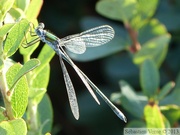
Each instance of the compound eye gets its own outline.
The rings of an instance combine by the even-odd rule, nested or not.
[[[43,29],[44,29],[45,26],[44,23],[39,23],[38,28]]]
[[[35,31],[38,36],[41,36],[43,34],[42,30],[38,29],[35,30],[37,31]]]

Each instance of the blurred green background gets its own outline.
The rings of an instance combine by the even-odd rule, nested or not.
[[[55,56],[51,62],[51,75],[48,88],[48,93],[50,96],[54,110],[54,128],[52,134],[61,135],[119,135],[123,134],[123,128],[125,125],[111,110],[99,97],[102,105],[98,106],[86,89],[74,70],[66,64],[74,85],[76,92],[80,110],[80,118],[77,122],[73,116],[70,109],[67,95],[58,56]],[[123,27],[122,23],[108,19],[98,14],[95,10],[95,5],[98,0],[82,0],[84,1],[76,0],[45,0],[42,9],[38,18],[39,22],[45,23],[46,28],[61,38],[73,34],[78,33],[92,27],[107,24],[111,25],[115,30],[117,36],[125,32],[126,31],[120,31],[120,27]],[[118,83],[121,79],[125,80],[137,90],[140,89],[139,82],[139,70],[132,62],[131,56],[125,51],[118,51],[121,49],[117,49],[117,52],[108,56],[95,60],[86,61],[81,59],[78,62],[74,55],[76,65],[100,88],[103,93],[109,97],[111,93],[120,91]],[[180,22],[178,17],[179,13],[178,7],[180,7],[179,1],[171,0],[161,0],[154,17],[157,18],[165,25],[167,29],[172,35],[172,39],[169,48],[167,57],[162,66],[160,71],[161,75],[161,85],[165,84],[166,82],[175,80],[179,71],[180,63],[179,64],[180,57],[179,53],[180,49],[179,43],[180,43],[179,37],[180,31]],[[129,120],[132,117],[122,108],[118,106]],[[108,44],[109,48],[112,49],[110,44]],[[129,37],[120,37],[124,39]],[[120,44],[118,48],[122,48]]]

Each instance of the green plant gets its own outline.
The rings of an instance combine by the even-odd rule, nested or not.
[[[159,0],[99,0],[96,5],[96,11],[100,14],[112,20],[116,20],[116,25],[112,22],[108,22],[115,30],[116,34],[114,40],[107,45],[93,49],[88,49],[87,52],[81,55],[68,54],[76,60],[83,61],[93,60],[107,56],[112,56],[105,59],[103,68],[105,77],[114,85],[118,81],[122,92],[112,93],[111,98],[115,103],[120,104],[127,111],[126,115],[128,119],[128,123],[126,127],[164,128],[176,127],[180,116],[179,102],[180,74],[174,83],[171,79],[167,81],[163,71],[163,63],[167,62],[169,66],[178,63],[179,48],[171,53],[169,44],[171,37],[168,31],[177,34],[179,29],[179,16],[178,12],[179,4],[172,4],[173,2],[178,3],[178,0],[173,1],[169,0],[157,1]],[[4,103],[0,109],[0,134],[44,134],[51,131],[52,123],[52,110],[51,103],[46,93],[50,69],[49,62],[55,53],[46,45],[42,49],[37,59],[31,58],[34,51],[37,47],[39,43],[27,48],[21,47],[26,33],[28,42],[34,39],[28,35],[30,30],[31,22],[36,26],[37,22],[36,18],[42,5],[42,0],[32,0],[31,2],[22,0],[1,0],[0,3],[0,46],[0,87]],[[106,21],[93,17],[87,17],[82,20],[82,24],[86,30],[95,23],[95,27],[99,24],[105,24]],[[23,57],[23,64],[13,61],[14,54],[19,50]],[[106,129],[112,133],[118,132],[109,123],[108,128],[103,128],[103,134],[107,134]],[[97,120],[97,123],[91,123],[91,127],[97,127],[99,132],[101,121]],[[9,23],[8,15],[16,23]],[[96,114],[91,117],[98,119],[101,116]],[[173,23],[167,20],[176,18]],[[137,82],[138,76],[140,79],[140,87]],[[96,109],[90,109],[88,105],[88,112]],[[157,8],[166,6],[158,11]],[[178,42],[178,38],[173,38]],[[124,27],[120,26],[123,22]],[[84,122],[80,120],[78,123]],[[117,77],[117,80],[113,79]]]
[[[37,47],[39,43],[26,49],[22,47],[23,42],[24,40],[25,34],[29,32],[31,23],[37,24],[36,18],[42,5],[42,1],[36,0],[31,1],[27,0],[2,0],[0,3],[0,11],[1,9],[0,22],[1,27],[0,30],[0,46],[0,88],[4,103],[4,107],[1,107],[0,128],[0,134],[12,135],[13,134],[19,134],[23,135],[30,134],[44,134],[51,131],[52,123],[52,108],[51,103],[46,92],[49,79],[49,73],[50,71],[49,62],[54,55],[54,51],[49,48],[48,46],[44,46],[39,54],[37,59],[35,58],[31,58],[32,54]],[[19,50],[23,58],[23,64],[13,61],[13,55]],[[28,36],[27,40],[32,40],[33,37]]]
[[[167,29],[170,31],[178,31],[180,19],[177,14],[179,5],[177,0],[172,3],[169,1],[162,1],[154,0],[150,1],[146,0],[99,0],[96,5],[96,11],[103,16],[123,23],[124,27],[117,26],[118,23],[110,25],[115,27],[116,35],[114,41],[111,45],[112,49],[107,49],[111,46],[105,46],[101,48],[103,50],[91,50],[93,51],[97,51],[96,55],[100,58],[114,53],[113,57],[106,60],[104,65],[106,77],[113,83],[120,78],[123,80],[119,80],[119,85],[122,92],[113,93],[110,98],[116,103],[121,105],[127,111],[129,115],[126,115],[129,119],[126,127],[131,128],[171,128],[178,124],[178,121],[180,117],[179,98],[179,75],[175,82],[172,80],[166,80],[167,76],[172,73],[172,65],[178,63],[178,59],[175,63],[174,59],[177,57],[179,52],[169,52],[171,56],[173,54],[174,58],[166,59],[168,55],[168,49],[170,50],[169,44],[172,36],[168,33]],[[101,19],[93,17],[88,17],[82,21],[86,23],[93,24],[93,22],[100,23],[104,22]],[[80,61],[94,60],[93,56],[86,54],[87,57],[81,58],[77,56],[73,57]],[[171,70],[170,73],[164,73],[166,67],[163,67],[163,63],[167,64]],[[174,24],[167,21],[176,17],[176,21]],[[135,88],[126,82],[125,78],[133,84]],[[116,54],[121,51],[126,51],[127,53],[120,54]],[[140,78],[140,87],[137,83],[137,78]],[[157,7],[160,7],[159,12],[157,12]],[[166,8],[163,11],[162,7]],[[179,40],[175,39],[177,43]],[[117,31],[121,31],[121,34]],[[164,22],[164,24],[160,22]]]
[[[101,0],[96,3],[96,11],[100,14],[110,19],[118,21],[123,22],[125,29],[118,27],[123,32],[116,43],[119,47],[118,49],[115,44],[113,47],[117,49],[106,51],[103,51],[103,56],[115,53],[119,51],[125,50],[131,55],[128,55],[133,63],[134,64],[140,69],[135,72],[141,71],[139,73],[141,91],[137,92],[125,81],[121,80],[119,81],[121,92],[111,94],[111,98],[116,104],[121,104],[126,111],[132,116],[129,121],[126,127],[135,127],[158,128],[168,128],[173,127],[180,117],[179,100],[178,96],[179,94],[179,78],[176,82],[170,81],[161,87],[159,70],[162,66],[162,64],[167,56],[168,52],[168,45],[170,41],[171,37],[166,28],[158,19],[160,15],[157,14],[157,19],[154,15],[158,6],[159,2],[158,0],[147,1],[147,0]],[[113,78],[112,71],[117,75],[120,68],[113,68],[112,64],[118,66],[117,61],[121,59],[118,56],[117,58],[106,63],[109,68],[105,71],[110,73]],[[90,60],[89,57],[84,57],[83,59],[75,57],[76,59],[83,60]],[[94,18],[89,18],[88,21],[98,21],[98,19]],[[178,16],[173,14],[168,14],[167,18],[171,16]],[[173,91],[170,95],[169,93],[173,88]],[[165,22],[169,28],[169,24],[165,21]],[[96,53],[101,57],[101,53]],[[132,80],[132,82],[136,83],[136,80]],[[125,63],[120,63],[125,65]],[[179,22],[179,19],[176,20]]]

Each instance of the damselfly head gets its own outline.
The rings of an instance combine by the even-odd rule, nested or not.
[[[44,23],[39,23],[39,24],[35,30],[36,34],[39,36],[44,36],[44,27],[45,27]]]
[[[39,23],[37,29],[44,29],[45,26],[44,23]]]

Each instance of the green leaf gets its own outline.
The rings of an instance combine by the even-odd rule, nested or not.
[[[36,75],[48,64],[53,57],[55,53],[53,49],[48,45],[44,45],[44,46],[41,51],[38,57],[39,61],[40,59],[41,65],[37,68],[35,69],[34,73],[35,73],[33,77],[34,79]]]
[[[18,82],[15,86],[13,91],[11,91],[10,95],[12,95],[10,100],[12,109],[13,110],[13,114],[15,118],[19,118],[22,117],[26,109],[28,101],[28,84],[25,76],[23,76]],[[21,64],[17,63],[18,64],[15,64],[9,68],[6,74],[7,83],[9,88],[13,85],[14,80],[17,74],[21,68],[22,67]]]
[[[150,98],[154,96],[156,96],[154,95],[158,92],[159,82],[160,84],[159,74],[158,70],[156,66],[152,60],[147,60],[149,59],[145,60],[141,67],[140,72],[140,83],[144,93],[146,93],[144,94]]]
[[[174,82],[169,82],[164,86],[163,87],[160,91],[158,95],[158,100],[162,100],[170,91],[174,88],[175,84]]]
[[[0,24],[2,22],[6,14],[10,9],[13,5],[15,0],[1,0],[0,3],[0,12],[1,10],[0,15]]]
[[[4,121],[0,123],[0,134],[3,135],[26,135],[27,133],[27,129],[25,121],[22,119],[14,119],[16,120],[8,121]]]
[[[40,65],[40,61],[37,59],[32,59],[30,60],[23,65],[23,66],[19,71],[15,77],[12,84],[13,84],[10,90],[12,90],[12,89],[23,75],[27,74],[27,73],[35,68]]]
[[[96,11],[100,14],[108,18],[115,20],[123,21],[124,22],[128,22],[133,16],[134,15],[136,14],[136,9],[137,5],[136,0],[127,0],[129,1],[125,0],[100,0],[102,1],[98,1],[96,5]]]
[[[141,15],[141,18],[146,19],[153,16],[155,12],[159,1],[157,0],[150,0],[152,1],[146,0],[138,0],[138,8],[137,6],[138,10],[138,14]]]
[[[14,6],[17,6],[15,7],[19,8],[23,11],[25,11],[29,5],[30,1],[31,0],[16,0],[14,4]]]
[[[120,99],[123,107],[130,113],[135,116],[139,118],[142,118],[143,116],[143,112],[144,106],[141,102],[139,97],[135,92],[131,86],[124,81],[120,81],[120,85],[122,93],[122,94]]]
[[[38,58],[41,62],[40,66],[38,67],[34,70],[33,71],[31,79],[32,78],[33,78],[31,83],[31,88],[29,96],[35,101],[37,102],[35,103],[39,103],[44,95],[45,91],[46,93],[47,86],[49,81],[50,69],[49,63],[52,58],[53,57],[55,53],[53,49],[52,51],[52,48],[47,45],[45,45],[41,51],[41,52],[38,57]]]
[[[170,94],[160,101],[160,105],[174,104],[178,106],[180,106],[180,97],[179,99],[180,91],[180,73],[179,73],[177,78],[175,82],[175,84],[176,84],[174,89],[173,90]]]
[[[26,16],[28,19],[28,20],[32,21],[37,18],[38,15],[42,6],[43,2],[43,0],[31,0],[31,1],[28,8],[26,12]]]
[[[41,129],[40,127],[41,133],[41,134],[45,134],[47,132],[51,132],[52,128],[53,115],[53,111],[51,102],[48,95],[46,94],[45,94],[42,100],[38,106],[38,115],[40,119],[40,123]]]
[[[0,43],[2,43],[3,42],[5,38],[7,33],[12,29],[15,24],[7,24],[3,25],[0,29]]]
[[[163,116],[161,112],[160,111],[159,107],[155,104],[154,105],[150,106],[152,105],[146,105],[144,109],[144,114],[147,127],[148,128],[165,128],[164,122],[163,120]]]
[[[143,44],[148,41],[152,39],[157,37],[158,36],[164,35],[167,34],[167,31],[165,26],[156,19],[151,19],[151,20],[146,22],[142,27],[138,29],[138,40],[139,40],[141,44]]]
[[[11,30],[7,37],[4,47],[4,54],[7,56],[5,57],[9,57],[15,53],[21,44],[23,40],[25,35],[23,34],[26,33],[28,31],[30,26],[29,27],[29,22],[27,20],[24,20],[20,21],[21,22],[15,24],[15,25]]]
[[[35,51],[39,44],[39,42],[35,43],[35,44],[30,46],[26,48],[25,49],[22,45],[19,50],[20,52],[24,57],[26,60],[26,56],[27,57],[31,56],[34,51]],[[30,38],[26,38],[28,39],[32,39],[34,37]],[[31,41],[33,40],[29,40],[27,41]],[[24,43],[23,42],[23,44],[24,44]]]
[[[29,59],[30,56],[38,46],[39,44],[39,42],[35,43],[35,44],[30,46],[26,48],[25,49],[22,45],[19,50],[20,52],[24,57],[25,60],[27,56]],[[32,37],[31,32],[34,31],[34,26],[37,26],[38,23],[37,20],[33,20],[32,25],[30,22],[30,32],[29,30],[26,34],[26,40],[22,43],[26,45],[27,45],[27,42],[30,42],[38,38],[36,37],[38,36],[33,36]]]
[[[156,10],[158,4],[158,0],[150,0],[152,1],[144,0],[138,0],[137,2],[137,6],[136,11],[137,9],[137,14],[133,16],[133,17],[130,22],[132,28],[136,29],[137,31],[140,27],[141,29],[141,26],[148,22],[149,22],[149,18],[153,16]]]
[[[168,34],[164,35],[163,35],[155,38],[149,41],[142,45],[142,46],[141,50],[137,52],[134,56],[133,60],[135,64],[139,64],[138,65],[143,63],[146,59],[150,59],[153,60],[158,67],[161,65],[165,58],[167,54],[168,48],[168,44],[170,40],[170,35]]]
[[[15,20],[19,20],[23,18],[25,18],[25,14],[24,13],[21,9],[17,8],[11,8],[9,11],[9,12],[14,19]]]
[[[179,120],[180,116],[180,107],[175,105],[167,105],[169,106],[164,106],[160,107],[160,108],[162,112],[167,118],[169,121],[171,125],[171,127],[174,126],[175,123]]]
[[[29,99],[30,98],[38,104],[42,99],[47,90],[48,82],[49,82],[50,72],[50,67],[48,63],[36,76],[32,81],[31,83],[32,83],[29,95]],[[35,74],[34,72],[31,74]]]

